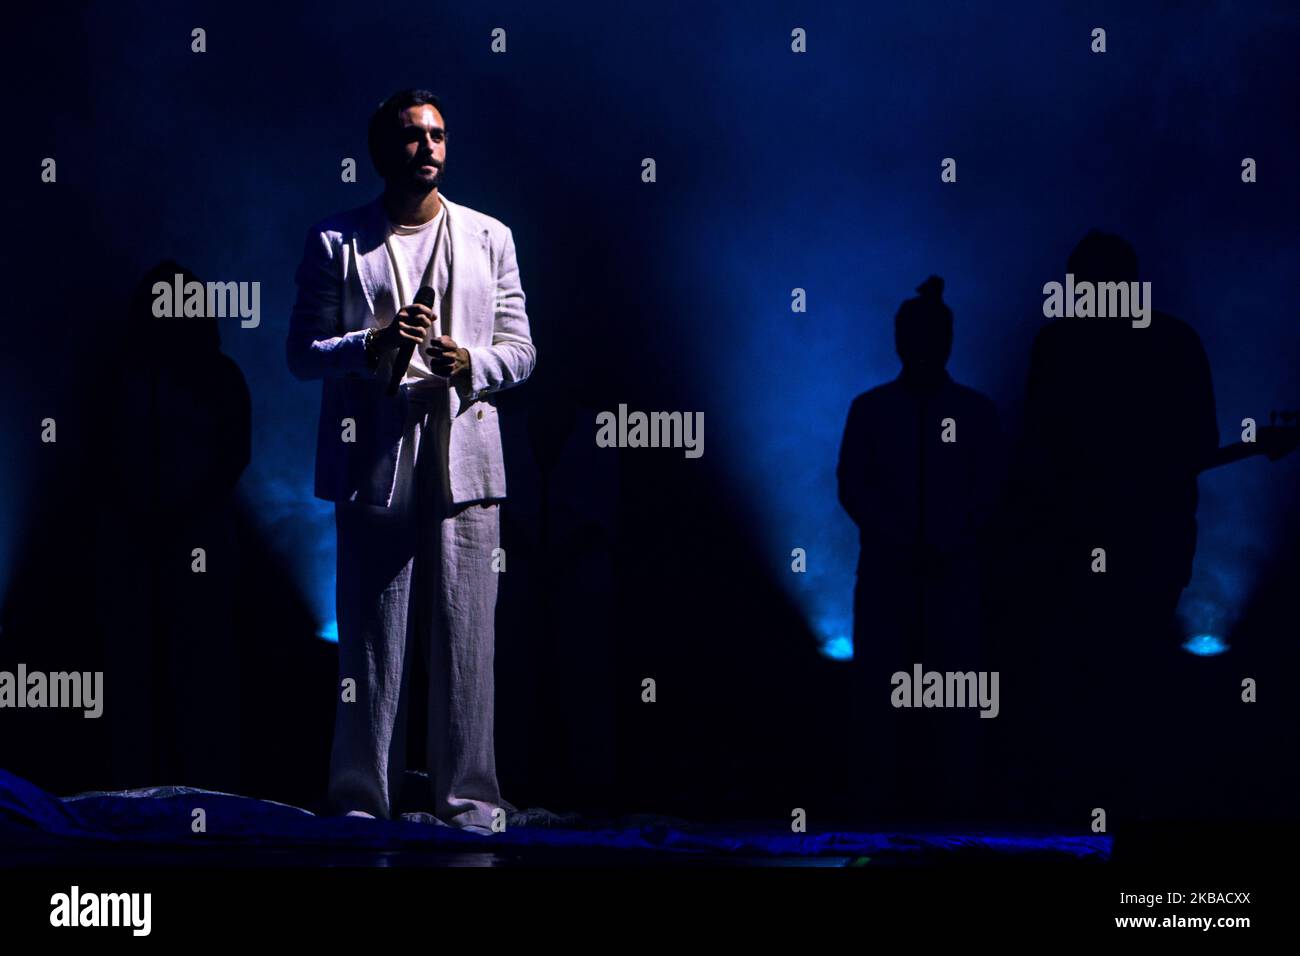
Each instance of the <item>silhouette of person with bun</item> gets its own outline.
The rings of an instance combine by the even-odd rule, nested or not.
[[[933,711],[898,711],[891,706],[891,674],[922,664],[925,670],[954,671],[980,670],[983,665],[983,554],[985,535],[1002,483],[1003,444],[997,410],[988,397],[955,382],[945,369],[953,343],[953,313],[943,301],[943,279],[933,275],[917,288],[920,295],[904,302],[895,316],[895,344],[903,369],[897,378],[857,396],[851,404],[841,444],[837,472],[839,500],[859,529],[860,551],[854,597],[854,642],[855,698],[860,708],[855,724],[872,739],[862,760],[871,797],[884,796],[890,775],[928,791],[933,778],[969,769],[974,756],[967,733],[981,722],[970,710],[947,714],[940,722]],[[907,794],[905,787],[891,796],[913,806],[917,793]],[[919,729],[929,730],[926,742],[916,737]],[[906,763],[899,760],[900,752],[912,755]]]

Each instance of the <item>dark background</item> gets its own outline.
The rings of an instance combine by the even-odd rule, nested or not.
[[[839,807],[839,767],[853,758],[844,736],[843,667],[820,650],[843,633],[857,542],[833,495],[834,450],[852,396],[896,374],[891,317],[926,274],[943,274],[957,322],[952,374],[994,398],[1013,437],[1045,281],[1062,279],[1068,250],[1092,226],[1123,233],[1135,246],[1158,305],[1199,330],[1213,369],[1222,439],[1232,440],[1242,418],[1297,407],[1295,96],[1296,13],[1283,4],[909,5],[657,5],[197,4],[177,7],[121,3],[54,6],[12,24],[5,54],[8,319],[4,345],[0,668],[100,670],[111,642],[134,639],[150,666],[106,675],[106,718],[94,722],[60,711],[0,713],[0,764],[54,792],[166,783],[211,786],[313,806],[323,792],[333,709],[334,647],[316,634],[332,611],[333,512],[310,495],[319,385],[293,381],[282,358],[296,263],[309,224],[379,193],[365,150],[365,124],[376,103],[402,86],[430,87],[444,98],[449,135],[446,196],[497,217],[513,228],[539,362],[531,381],[500,397],[511,498],[502,519],[509,564],[498,612],[498,763],[506,799],[555,809],[788,818],[790,806]],[[1203,478],[1197,579],[1235,648],[1212,663],[1228,683],[1253,674],[1264,689],[1249,724],[1226,724],[1213,708],[1187,726],[1134,729],[1147,742],[1174,735],[1204,741],[1206,769],[1247,783],[1203,796],[1197,811],[1233,815],[1291,810],[1296,709],[1286,689],[1295,638],[1300,529],[1295,462],[1252,461]],[[176,466],[157,484],[145,436],[166,435],[152,388],[162,364],[182,383],[190,345],[130,323],[125,306],[134,284],[161,259],[175,259],[203,279],[261,282],[261,326],[218,319],[225,385],[183,423],[187,447],[160,452]],[[594,447],[594,414],[618,408],[705,412],[705,454]],[[249,405],[250,461],[229,501],[180,494],[183,522],[162,519],[153,504],[209,472],[192,452],[240,411],[243,380]],[[212,543],[204,586],[168,584],[197,534]],[[114,713],[143,706],[154,734],[128,745],[112,744]],[[187,695],[193,683],[190,724],[168,717],[168,695]],[[1030,777],[1047,754],[1017,754],[1007,770]],[[806,580],[788,571],[793,546],[814,556]],[[1108,29],[1108,53],[1088,51],[1094,25]],[[43,417],[57,418],[58,444],[38,441]],[[939,162],[957,158],[958,183],[939,183]],[[40,183],[40,161],[58,159],[58,184]],[[808,54],[789,52],[793,27],[808,30]],[[1242,157],[1258,160],[1259,183],[1240,182]],[[640,703],[642,678],[657,679],[658,704]],[[808,313],[789,311],[792,288],[808,290]],[[490,53],[491,30],[506,28],[508,53]],[[358,183],[339,182],[344,157],[357,159]],[[189,52],[194,26],[207,30],[207,53]],[[657,160],[657,183],[640,181],[642,158]]]

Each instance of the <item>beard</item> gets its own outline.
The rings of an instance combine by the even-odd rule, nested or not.
[[[403,183],[408,191],[423,194],[442,187],[445,180],[445,160],[440,163],[436,160],[421,158],[414,158],[406,166],[402,172]],[[436,168],[433,176],[426,176],[421,172],[424,165],[432,165]]]

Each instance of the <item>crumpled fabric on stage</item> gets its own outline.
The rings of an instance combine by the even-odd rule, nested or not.
[[[874,864],[925,864],[989,858],[1049,860],[1098,864],[1110,859],[1111,839],[1104,835],[1053,836],[1004,833],[791,832],[778,826],[750,822],[719,824],[693,823],[670,817],[633,816],[598,821],[536,809],[510,813],[504,833],[481,835],[434,823],[429,814],[406,814],[398,821],[318,816],[306,810],[273,801],[178,786],[157,787],[115,792],[90,792],[59,798],[6,771],[0,769],[0,865],[8,851],[24,849],[29,862],[34,851],[79,848],[195,848],[197,844],[250,849],[438,851],[502,853],[524,857],[547,850],[624,850],[721,859],[767,857],[870,857]],[[206,833],[191,832],[194,808],[206,811]],[[311,862],[311,857],[300,851],[293,862]]]

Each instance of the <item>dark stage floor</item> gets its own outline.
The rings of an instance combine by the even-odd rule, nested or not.
[[[384,821],[321,816],[281,803],[184,787],[168,787],[56,797],[12,774],[0,770],[0,866],[231,866],[408,867],[491,866],[495,867],[572,866],[919,867],[1006,864],[1085,866],[1107,862],[1111,853],[1110,837],[987,829],[976,832],[935,827],[869,833],[855,827],[823,826],[801,834],[765,821],[699,822],[645,815],[597,820],[533,809],[510,814],[505,832],[489,835],[466,833],[444,825],[425,814],[406,814],[402,820]],[[202,809],[206,830],[194,833],[195,811]]]

